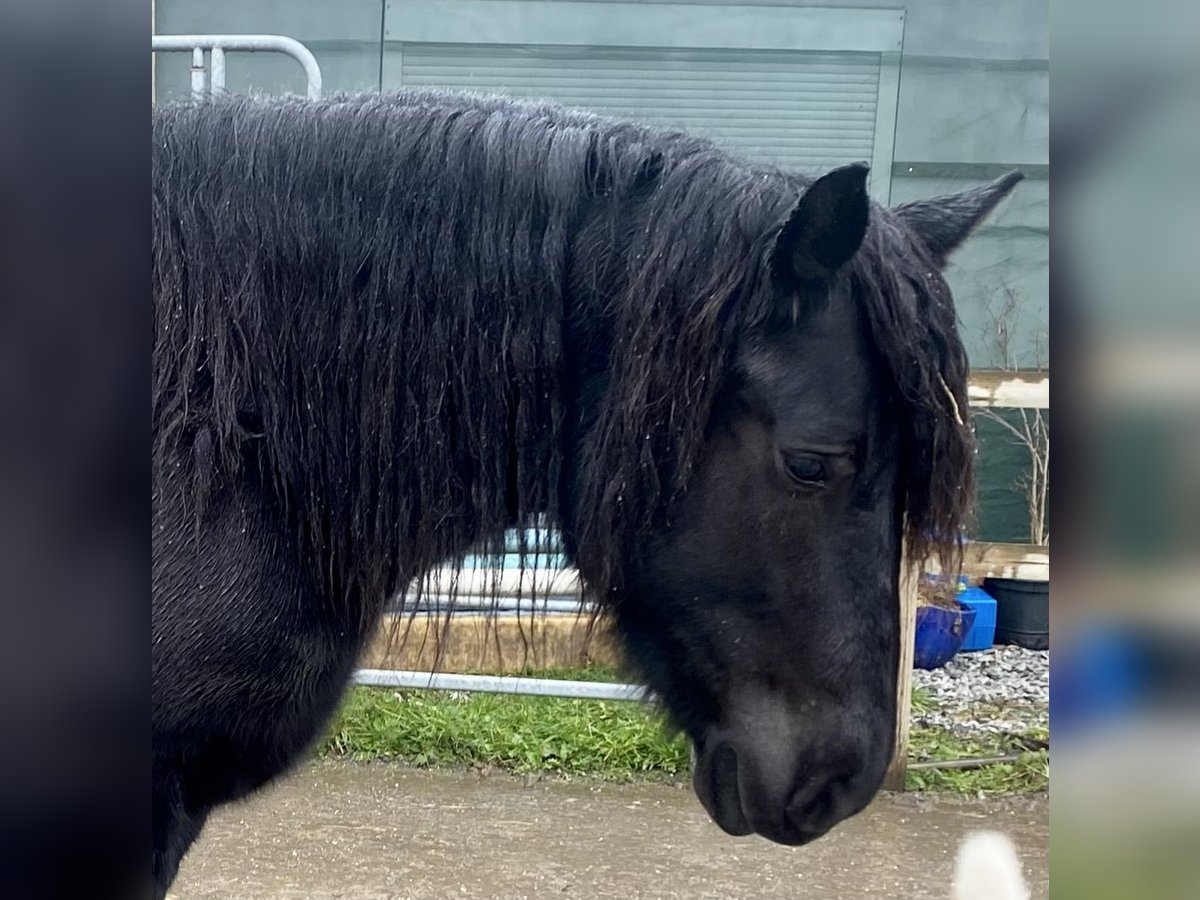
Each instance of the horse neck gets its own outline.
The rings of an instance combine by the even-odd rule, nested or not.
[[[539,167],[507,166],[483,177],[448,177],[442,153],[375,148],[356,166],[333,167],[281,127],[258,136],[253,165],[234,167],[199,143],[162,151],[192,154],[179,184],[166,180],[156,196],[156,269],[161,277],[156,368],[168,374],[155,394],[182,419],[204,415],[218,424],[221,458],[235,471],[245,423],[263,434],[265,474],[280,488],[306,537],[306,550],[336,590],[380,597],[413,576],[539,512],[556,513],[566,398],[564,324],[572,279],[572,245],[580,245],[579,221],[608,222],[585,247],[602,247],[610,263],[622,254],[610,249],[620,217],[592,217],[573,196],[545,194]],[[379,142],[377,130],[351,128],[336,135],[340,153],[355,141]],[[593,288],[611,289],[606,276],[589,280],[579,308],[590,307]],[[236,144],[249,129],[224,129],[219,138]],[[192,312],[182,328],[175,319],[177,306]],[[323,117],[309,123],[310,130],[333,128]]]
[[[434,272],[412,283],[408,296],[386,298],[386,321],[369,290],[342,300],[336,326],[316,320],[298,323],[293,338],[307,360],[296,397],[291,469],[305,486],[301,494],[318,556],[329,561],[343,592],[354,585],[379,603],[408,580],[481,544],[499,548],[505,530],[538,513],[556,511],[562,422],[562,297],[519,297],[504,302],[473,284],[448,285]],[[335,337],[351,334],[364,335],[359,344]]]

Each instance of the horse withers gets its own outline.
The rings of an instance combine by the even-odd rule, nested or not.
[[[153,620],[154,880],[161,898],[210,811],[271,781],[302,757],[330,718],[388,598],[450,557],[500,550],[505,531],[537,514],[553,519],[590,592],[608,613],[635,670],[695,746],[695,793],[721,828],[793,845],[811,841],[866,805],[880,785],[893,745],[898,648],[898,583],[903,545],[916,565],[935,554],[950,566],[972,493],[972,432],[966,420],[968,367],[942,268],[949,255],[1019,179],[1015,175],[956,196],[885,209],[867,199],[865,164],[847,165],[816,179],[740,160],[703,139],[539,104],[430,91],[322,100],[224,98],[154,111],[154,613]]]

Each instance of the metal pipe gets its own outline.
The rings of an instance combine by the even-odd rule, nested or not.
[[[210,79],[210,91],[214,96],[225,92],[225,55],[223,47],[213,47],[210,53],[211,74]]]
[[[911,771],[916,770],[947,769],[967,769],[980,768],[993,765],[1017,762],[1022,758],[1022,754],[1010,754],[1003,756],[961,759],[942,761],[926,761],[909,763],[907,769]]]
[[[231,50],[252,52],[263,51],[281,52],[294,58],[303,68],[307,78],[307,96],[311,99],[321,99],[323,80],[319,65],[311,52],[300,42],[292,38],[279,35],[154,35],[152,39],[152,50],[157,51],[189,51],[195,49],[211,50],[216,47]]]
[[[441,690],[560,697],[574,699],[630,701],[643,701],[651,698],[648,689],[642,686],[602,682],[590,682],[510,676],[492,676],[365,669],[354,672],[353,680],[356,684],[380,687]]]
[[[205,65],[203,48],[195,47],[192,52],[193,57],[191,71],[191,93],[193,102],[200,102],[205,96]]]
[[[540,597],[535,600],[528,597],[519,598],[505,595],[494,598],[483,595],[460,594],[456,598],[443,594],[428,594],[415,601],[415,606],[407,607],[404,599],[398,598],[388,603],[386,607],[387,612],[400,615],[433,611],[440,612],[456,612],[483,611],[487,612],[578,613],[587,613],[594,610],[596,604],[569,597]]]
[[[395,616],[448,615],[457,617],[502,615],[507,616],[583,616],[590,615],[590,610],[576,606],[544,606],[540,604],[535,608],[522,604],[517,604],[490,606],[485,602],[481,604],[426,605],[422,604],[412,609],[391,608],[385,611]]]

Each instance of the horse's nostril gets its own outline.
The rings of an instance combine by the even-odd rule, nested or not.
[[[823,833],[834,825],[858,811],[865,804],[858,801],[861,794],[858,772],[841,774],[830,778],[807,797],[803,790],[794,798],[788,809],[787,816],[790,825],[800,831]]]
[[[835,778],[826,783],[813,800],[806,811],[807,816],[811,821],[825,822],[834,818],[835,811],[840,797],[844,796],[848,790],[848,779],[842,778]]]
[[[700,765],[696,768],[697,789],[714,820],[727,832],[734,835],[745,835],[753,830],[747,821],[739,788],[738,759],[736,751],[728,744],[719,744],[706,751],[704,747],[697,748]]]
[[[732,818],[741,814],[741,802],[738,787],[738,763],[736,753],[731,746],[725,745],[717,749],[714,753],[713,769],[714,791],[718,806]]]

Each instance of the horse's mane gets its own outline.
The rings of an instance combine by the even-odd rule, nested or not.
[[[484,552],[502,553],[503,531],[536,512],[555,512],[571,490],[579,543],[605,563],[592,577],[601,598],[618,586],[619,559],[688,478],[738,337],[766,317],[767,292],[756,289],[775,229],[809,180],[738,160],[705,140],[534,103],[426,92],[306,100],[229,98],[156,110],[153,131],[154,415],[156,460],[205,436],[213,451],[195,459],[197,493],[212,492],[233,477],[260,476],[289,504],[308,547],[320,551],[339,596],[380,603],[418,574],[484,540]],[[867,306],[872,336],[904,402],[904,487],[908,548],[914,561],[955,545],[971,494],[972,440],[966,417],[966,362],[948,292],[930,257],[886,211],[875,208],[865,244],[848,273]],[[565,379],[607,376],[589,429],[576,432]],[[563,435],[584,433],[577,480],[563,470]]]

